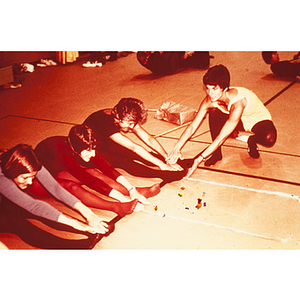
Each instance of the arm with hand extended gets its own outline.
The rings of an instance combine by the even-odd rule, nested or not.
[[[209,107],[208,104],[208,97],[206,97],[202,102],[194,119],[191,123],[185,130],[182,134],[167,158],[167,162],[171,164],[172,164],[176,163],[178,159],[183,159],[183,156],[181,152],[182,149],[187,142],[193,135],[200,126],[202,123],[207,113]]]
[[[245,105],[244,104],[243,100],[237,102],[231,107],[228,120],[226,122],[222,128],[219,134],[216,138],[194,161],[193,165],[190,169],[186,177],[190,177],[195,171],[200,163],[204,161],[210,156],[222,145],[235,129],[239,122],[243,113]]]
[[[130,139],[120,133],[116,133],[109,137],[113,140],[113,141],[122,146],[132,151],[138,155],[142,158],[152,163],[157,166],[162,170],[177,171],[177,169],[165,163],[159,159],[150,154],[146,149],[130,140]]]

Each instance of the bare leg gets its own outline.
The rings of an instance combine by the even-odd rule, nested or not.
[[[159,184],[155,184],[149,187],[136,187],[137,191],[141,193],[144,197],[148,198],[156,196],[160,191],[160,186]],[[126,196],[130,196],[128,191],[124,186],[110,178],[106,176],[105,181],[109,186]],[[101,172],[96,169],[89,168],[85,170],[90,173],[92,175],[99,178],[99,179],[104,180],[103,174]]]

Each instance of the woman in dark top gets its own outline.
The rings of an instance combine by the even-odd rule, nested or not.
[[[71,128],[70,132],[68,137],[57,136],[48,138],[39,143],[35,149],[35,152],[38,158],[64,188],[68,190],[88,206],[100,209],[112,211],[122,217],[135,211],[139,211],[143,209],[143,204],[149,204],[148,198],[156,195],[160,190],[159,185],[143,188],[135,188],[95,150],[97,142],[91,129],[86,126],[78,125]],[[98,192],[113,199],[105,200],[84,188],[83,184]],[[35,193],[39,193],[38,186],[33,186]]]
[[[116,106],[112,109],[105,109],[94,112],[82,123],[92,128],[97,140],[101,141],[101,147],[97,148],[99,152],[110,164],[116,168],[120,168],[134,176],[149,178],[160,178],[164,180],[160,183],[161,188],[166,183],[182,179],[187,174],[187,168],[192,165],[192,161],[188,160],[182,160],[177,164],[170,165],[164,160],[169,156],[160,143],[141,126],[145,121],[147,117],[147,111],[142,101],[134,98],[122,98]],[[150,152],[140,145],[132,141],[125,133],[132,132],[146,145],[154,151]]]

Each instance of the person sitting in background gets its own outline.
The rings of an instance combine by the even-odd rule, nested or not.
[[[106,64],[107,61],[113,61],[117,60],[118,57],[123,56],[125,56],[125,54],[123,55],[122,52],[114,51],[92,51],[94,52],[90,52],[90,56],[88,61],[82,64],[82,66],[86,68],[93,67],[101,67],[101,66]]]
[[[137,54],[137,59],[142,66],[150,70],[155,74],[162,75],[169,75],[183,70],[184,69],[194,68],[195,69],[207,69],[209,66],[211,57],[208,51],[146,51],[138,51]]]
[[[137,188],[131,184],[100,155],[96,148],[97,142],[92,131],[88,126],[76,125],[71,128],[68,137],[58,136],[48,138],[40,142],[34,150],[38,158],[62,186],[88,206],[104,210],[112,211],[122,217],[135,211],[139,211],[143,209],[143,204],[150,204],[146,198],[152,197],[159,193],[160,189],[158,184],[151,187]],[[109,200],[105,200],[84,188],[83,184],[94,190],[104,195],[113,199]],[[33,186],[36,194],[39,194],[38,190],[38,186]]]
[[[299,61],[300,52],[297,53],[292,60],[288,60],[280,61],[279,55],[277,51],[263,51],[262,54],[263,59],[266,63],[271,65],[271,69],[274,74],[279,77],[283,77],[288,78],[300,80],[300,59]]]
[[[182,157],[181,150],[199,127],[204,119],[207,113],[209,114],[209,123],[212,140],[211,144],[195,158],[193,165],[188,174],[187,177],[193,174],[197,167],[201,162],[205,162],[205,166],[211,166],[222,159],[221,147],[228,137],[236,130],[241,131],[245,131],[253,133],[248,139],[248,153],[253,158],[259,158],[257,143],[269,147],[273,146],[276,142],[277,132],[272,120],[270,113],[257,96],[251,91],[245,88],[239,87],[230,87],[230,75],[228,69],[222,65],[216,65],[208,70],[202,79],[205,86],[207,95],[202,101],[195,117],[191,124],[185,130],[171,152],[167,160],[172,164]]]
[[[60,186],[41,163],[37,159],[31,147],[25,144],[19,144],[14,147],[1,153],[0,160],[0,232],[4,232],[3,228],[9,228],[14,230],[19,225],[19,230],[21,230],[24,223],[21,219],[24,215],[30,218],[34,215],[56,223],[63,224],[80,231],[80,233],[85,232],[94,234],[97,233],[105,234],[108,230],[108,225],[96,215],[77,198]],[[80,221],[61,212],[49,204],[43,201],[35,199],[28,194],[29,187],[36,181],[54,197],[82,215],[87,224]],[[32,235],[34,232],[28,232],[27,235]],[[71,245],[76,248],[76,242]],[[16,206],[9,204],[12,201]],[[59,230],[64,230],[60,226]],[[30,212],[27,214],[22,211]]]
[[[142,101],[134,98],[122,98],[116,106],[112,109],[102,109],[91,114],[82,124],[93,129],[96,139],[101,142],[101,147],[98,148],[99,153],[113,166],[124,170],[133,176],[149,178],[160,178],[164,180],[160,184],[161,188],[166,183],[182,179],[186,174],[189,161],[181,161],[181,166],[177,164],[170,165],[166,163],[167,153],[160,143],[141,126],[146,120],[147,116],[147,109]],[[146,145],[155,152],[149,151],[126,136],[129,131],[133,133]],[[154,168],[158,166],[159,170]]]

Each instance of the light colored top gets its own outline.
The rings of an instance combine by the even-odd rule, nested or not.
[[[251,91],[246,88],[240,87],[230,87],[230,89],[236,89],[238,92],[236,96],[232,99],[230,101],[226,110],[224,107],[218,105],[218,103],[214,103],[215,108],[216,107],[224,113],[229,114],[231,106],[236,102],[244,98],[247,100],[247,105],[242,114],[241,120],[246,131],[251,132],[252,127],[257,123],[264,120],[272,120],[270,112],[268,110],[257,96]]]

